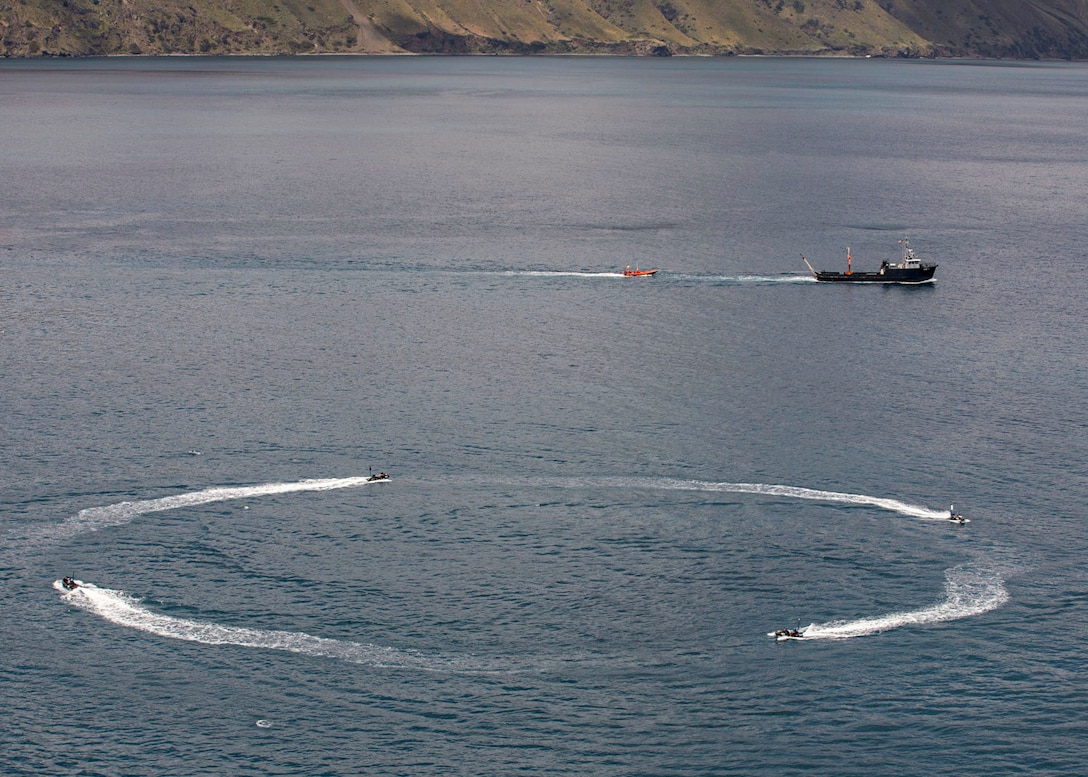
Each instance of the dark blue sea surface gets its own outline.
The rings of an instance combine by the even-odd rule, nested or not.
[[[1,773],[15,775],[786,775],[1078,774],[1085,766],[1088,505],[1087,65],[1081,64],[778,59],[376,58],[0,61],[0,389]],[[938,268],[933,285],[897,287],[816,284],[804,267],[871,269],[899,256],[902,239]],[[623,278],[625,266],[660,269],[654,278]],[[804,640],[776,641],[781,627],[801,629]],[[971,522],[947,521],[950,504]]]

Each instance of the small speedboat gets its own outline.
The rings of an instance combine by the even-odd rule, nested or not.
[[[67,590],[71,591],[79,588],[79,583],[71,577],[65,576],[67,577],[62,578],[61,585]]]
[[[380,473],[370,475],[367,479],[368,482],[378,481],[383,480],[387,480],[391,477],[389,475],[383,472],[378,472]]]
[[[657,269],[647,270],[641,270],[637,268],[633,270],[628,265],[622,274],[626,277],[631,277],[652,276],[659,271]]]

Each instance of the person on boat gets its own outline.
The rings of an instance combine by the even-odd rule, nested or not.
[[[74,590],[80,586],[71,576],[67,576],[62,579],[62,585],[65,589],[70,590]]]

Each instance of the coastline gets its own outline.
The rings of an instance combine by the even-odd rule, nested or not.
[[[894,4],[817,0],[772,3],[767,0],[721,0],[711,8],[681,8],[666,0],[654,4],[571,1],[561,11],[516,0],[491,0],[485,12],[443,0],[420,0],[397,11],[377,0],[311,0],[301,7],[260,0],[242,6],[217,0],[26,0],[0,9],[0,59],[38,59],[101,56],[410,56],[789,57],[1025,61],[1088,61],[1088,12],[1078,0],[1042,0],[1027,7],[1010,0],[980,0],[982,15],[966,9],[948,9],[942,0],[903,0]]]

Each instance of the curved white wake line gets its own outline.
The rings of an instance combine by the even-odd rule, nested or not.
[[[946,572],[945,600],[933,606],[917,610],[883,615],[851,621],[835,621],[823,624],[813,624],[800,630],[804,639],[843,639],[868,635],[900,627],[944,622],[978,615],[1000,607],[1008,601],[1009,596],[1000,577],[996,572],[976,567],[955,567]]]
[[[895,628],[954,620],[978,615],[1001,606],[1007,602],[1009,597],[999,573],[978,567],[957,567],[946,571],[946,599],[933,606],[914,611],[895,613],[850,621],[837,621],[824,624],[813,624],[800,630],[804,639],[842,639],[873,634]],[[737,483],[668,480],[663,482],[647,481],[648,485],[667,489],[760,494],[844,504],[868,505],[911,517],[929,520],[948,521],[949,513],[882,497],[820,490],[777,484]]]
[[[854,494],[819,490],[793,486],[773,484],[745,483],[721,483],[694,481],[667,480],[656,482],[657,487],[680,490],[761,494],[835,503],[873,506],[911,517],[936,520],[948,520],[949,513],[903,502],[898,500],[859,494]]]
[[[497,671],[470,667],[381,646],[322,638],[299,632],[271,631],[219,625],[155,614],[121,592],[84,585],[69,593],[58,581],[53,584],[71,602],[114,623],[170,638],[216,645],[231,645],[281,650],[380,666],[413,668],[430,671]],[[930,608],[846,622],[816,623],[802,630],[805,639],[842,639],[874,633],[906,625],[945,621],[976,615],[1003,605],[1009,598],[997,573],[982,574],[978,569],[958,568],[948,571],[947,600]],[[64,522],[57,533],[76,534],[127,523],[142,514],[216,502],[283,493],[340,489],[377,482],[361,476],[348,478],[310,480],[239,487],[222,487],[158,498],[84,509]],[[923,519],[946,520],[949,514],[891,499],[776,484],[736,483],[627,478],[605,480],[608,484],[679,490],[760,494],[821,501],[872,506]]]
[[[122,525],[143,514],[217,502],[257,497],[266,495],[307,491],[320,491],[362,486],[367,484],[389,482],[388,479],[370,481],[366,475],[348,478],[326,479],[311,479],[294,482],[268,483],[260,485],[237,487],[218,487],[149,500],[127,501],[105,506],[87,508],[66,520],[58,533],[68,535],[99,530],[106,527]]]
[[[81,582],[79,588],[68,592],[59,580],[53,584],[69,603],[91,612],[114,624],[135,629],[162,637],[210,645],[228,645],[286,651],[311,656],[335,658],[355,663],[388,668],[405,668],[429,671],[455,671],[460,668],[451,662],[383,646],[317,637],[305,633],[237,627],[172,617],[155,613],[142,606],[139,601],[121,592]]]

